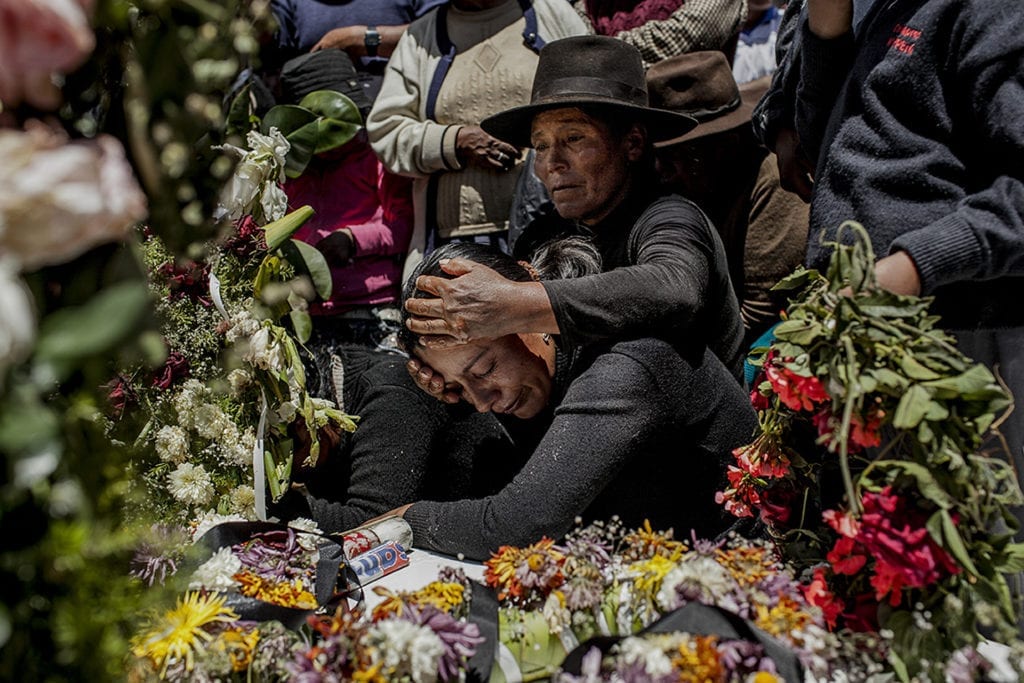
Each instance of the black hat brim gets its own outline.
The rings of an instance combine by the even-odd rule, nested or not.
[[[618,100],[596,98],[559,100],[530,104],[512,108],[487,117],[480,124],[483,130],[494,137],[521,148],[531,147],[531,132],[533,119],[538,113],[555,109],[570,108],[600,107],[619,114],[645,126],[651,143],[682,137],[698,125],[697,120],[685,114],[662,109],[626,104]]]

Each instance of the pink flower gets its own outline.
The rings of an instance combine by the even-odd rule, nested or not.
[[[154,374],[152,382],[153,386],[162,390],[168,389],[176,380],[188,377],[190,373],[190,365],[188,359],[179,352],[173,352],[169,354],[162,368]]]
[[[51,80],[54,73],[67,74],[81,65],[94,48],[95,40],[89,21],[93,0],[0,0],[0,98],[5,108],[12,108],[24,101],[39,109],[54,110],[60,105],[60,92]]]
[[[726,511],[737,517],[752,517],[753,513],[750,506],[760,504],[760,498],[756,486],[756,481],[745,471],[730,464],[727,469],[727,476],[730,486],[724,491],[716,492],[715,497],[716,503],[724,506]]]
[[[842,575],[856,575],[867,563],[867,556],[862,553],[863,549],[854,539],[846,537],[840,537],[836,542],[832,550],[825,557],[832,567],[834,573]]]
[[[851,415],[850,431],[847,449],[849,453],[859,453],[865,448],[878,446],[881,442],[880,428],[885,415],[885,411],[878,409],[869,412],[866,419],[855,413]],[[839,448],[838,430],[840,426],[840,420],[832,412],[830,407],[826,406],[814,414],[811,419],[819,434],[819,442],[824,443],[830,452],[837,452]]]
[[[790,486],[772,486],[761,492],[760,518],[766,525],[778,527],[787,524],[792,514],[793,502],[796,498],[796,491]]]
[[[28,131],[0,130],[0,189],[0,253],[10,254],[25,272],[44,266],[65,263],[100,244],[123,239],[135,223],[146,216],[146,199],[138,185],[120,142],[113,137],[102,135],[92,140],[71,142],[38,124]]]

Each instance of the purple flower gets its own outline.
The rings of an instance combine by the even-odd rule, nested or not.
[[[485,641],[476,624],[457,620],[447,613],[432,606],[428,606],[421,610],[410,608],[400,618],[430,628],[440,639],[444,648],[439,664],[439,673],[442,680],[447,681],[458,680],[462,663],[476,652],[477,646]]]

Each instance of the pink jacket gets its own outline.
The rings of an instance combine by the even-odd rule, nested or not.
[[[333,289],[330,301],[313,303],[309,311],[315,315],[329,315],[344,312],[357,306],[396,303],[400,295],[403,262],[410,240],[414,220],[410,179],[392,174],[384,169],[366,140],[364,132],[347,144],[315,158],[300,177],[288,180],[283,187],[289,198],[289,210],[309,204],[315,211],[314,216],[295,233],[294,237],[314,246],[323,238],[342,228],[350,228],[355,241],[355,257],[347,265],[332,268]]]

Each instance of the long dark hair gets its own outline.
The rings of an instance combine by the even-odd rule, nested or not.
[[[410,298],[434,298],[434,294],[416,288],[417,277],[427,275],[450,279],[451,275],[443,271],[440,264],[442,260],[458,258],[469,260],[491,268],[500,275],[515,282],[526,282],[534,280],[534,271],[511,256],[488,245],[473,243],[449,243],[432,252],[417,266],[404,284],[402,293],[401,326],[398,332],[398,343],[409,353],[416,345],[417,337],[406,325],[410,315],[403,305]],[[530,262],[539,279],[564,279],[583,276],[601,272],[601,260],[598,250],[591,241],[583,237],[573,236],[545,242],[531,253]]]

